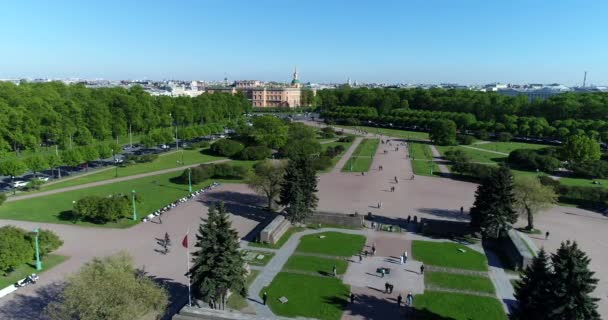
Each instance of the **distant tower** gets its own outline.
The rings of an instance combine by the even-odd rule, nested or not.
[[[351,81],[350,77],[348,77],[347,82],[348,86],[351,86]]]
[[[584,88],[586,85],[587,71],[585,71],[584,74],[584,78],[582,87]]]
[[[296,88],[300,88],[300,82],[298,78],[297,65],[294,69],[293,78],[291,82],[291,86]]]

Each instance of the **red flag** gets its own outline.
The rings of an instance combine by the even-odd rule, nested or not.
[[[182,246],[185,248],[188,248],[188,234],[185,234],[187,235],[183,238],[182,242]]]

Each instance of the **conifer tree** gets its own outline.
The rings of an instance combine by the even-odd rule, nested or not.
[[[597,298],[590,296],[596,287],[599,279],[594,278],[594,272],[590,271],[588,267],[590,260],[584,252],[579,249],[576,242],[567,241],[562,243],[559,249],[553,254],[551,258],[553,269],[553,274],[551,284],[551,295],[546,298],[550,308],[549,317],[556,320],[599,320],[600,317],[597,311]]]
[[[300,156],[290,160],[286,170],[284,179],[281,190],[279,204],[286,206],[287,216],[292,223],[298,223],[303,222],[314,213],[317,206],[318,200],[316,195],[317,189],[317,179],[313,161],[309,156]]]
[[[501,167],[491,173],[482,183],[478,188],[476,192],[476,198],[474,204],[470,211],[471,219],[471,226],[476,230],[482,231],[483,237],[498,238],[510,229],[512,224],[517,221],[517,214],[513,207],[514,202],[513,185],[513,179],[510,170],[502,165]]]
[[[551,273],[549,262],[549,258],[544,249],[541,249],[530,265],[524,271],[520,279],[515,286],[515,297],[519,303],[517,310],[515,312],[515,319],[524,320],[541,320],[548,319],[548,313],[549,309],[545,299],[550,295]]]
[[[231,291],[244,297],[248,294],[245,284],[245,280],[247,273],[242,255],[239,250],[239,238],[237,233],[232,227],[223,203],[218,203],[217,209],[214,205],[210,207],[207,221],[199,226],[199,231],[196,237],[197,241],[195,245],[198,249],[194,254],[195,260],[190,270],[192,293],[194,297],[208,303],[211,307],[224,309],[228,292]]]

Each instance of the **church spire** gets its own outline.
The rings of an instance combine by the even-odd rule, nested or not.
[[[298,88],[300,87],[300,83],[298,77],[297,65],[296,67],[295,65],[294,69],[293,78],[291,82],[291,85],[294,87]]]

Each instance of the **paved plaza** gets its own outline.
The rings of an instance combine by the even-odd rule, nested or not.
[[[38,319],[41,306],[56,293],[56,287],[65,277],[79,268],[94,257],[105,256],[123,250],[133,255],[137,265],[167,285],[177,300],[184,301],[186,293],[186,251],[179,244],[189,228],[191,244],[201,219],[205,217],[208,203],[220,200],[226,202],[234,226],[245,240],[249,240],[259,224],[267,218],[267,214],[258,208],[265,206],[264,199],[253,194],[244,184],[226,184],[196,200],[183,204],[164,216],[162,224],[151,222],[145,223],[123,230],[0,220],[0,225],[12,224],[27,229],[38,227],[50,229],[58,233],[65,243],[56,253],[71,257],[67,261],[43,274],[37,285],[24,288],[0,300],[0,319]],[[381,144],[375,157],[370,171],[364,175],[357,173],[341,173],[340,168],[354,148],[354,144],[338,165],[336,170],[319,177],[319,210],[336,212],[365,214],[369,212],[386,218],[388,222],[405,219],[409,216],[466,221],[468,208],[472,205],[476,188],[475,184],[436,177],[417,176],[411,181],[412,171],[405,147],[384,154],[383,149],[394,150]],[[594,295],[601,297],[600,312],[604,317],[608,316],[608,275],[599,271],[608,268],[608,245],[605,241],[608,219],[602,215],[579,209],[557,206],[537,216],[535,227],[552,232],[548,241],[539,236],[531,236],[539,248],[543,246],[553,252],[566,239],[577,240],[580,246],[592,259],[591,268],[601,280]],[[365,272],[384,262],[382,257],[398,256],[400,252],[409,246],[408,241],[392,246],[383,243],[393,241],[380,238],[376,239],[368,238],[368,243],[377,242],[377,258],[370,259],[367,266],[353,266],[349,272]],[[370,282],[355,282],[348,273],[344,278],[353,283],[353,292],[371,301],[376,301],[375,306],[395,306],[396,293],[389,297],[377,291],[378,284]],[[167,231],[173,243],[172,250],[166,255],[161,254],[156,239],[162,237]],[[349,309],[344,317],[361,317],[365,310]],[[418,285],[403,279],[404,287],[399,290],[418,290]],[[409,260],[405,268],[416,270]],[[404,277],[408,279],[418,276],[413,273]],[[460,206],[465,208],[464,216],[460,214]],[[373,316],[378,319],[391,319],[381,316]],[[389,192],[392,185],[396,192]],[[366,308],[364,303],[357,308]],[[384,170],[377,170],[381,164]]]

